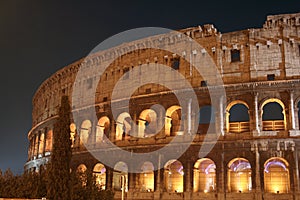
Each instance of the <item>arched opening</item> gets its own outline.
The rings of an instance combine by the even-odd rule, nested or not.
[[[226,126],[227,132],[234,133],[238,133],[247,132],[250,130],[249,115],[249,109],[247,104],[241,101],[236,101],[229,104],[226,110]]]
[[[268,159],[264,165],[264,187],[266,192],[273,193],[288,193],[290,190],[290,180],[289,175],[288,162],[282,158],[275,157],[275,158]]]
[[[76,171],[80,182],[82,183],[82,186],[86,186],[87,182],[87,173],[86,175],[87,168],[84,164],[80,164],[77,168],[77,171]]]
[[[80,133],[80,137],[81,145],[84,144],[84,145],[88,144],[89,136],[91,132],[91,129],[92,125],[90,121],[91,120],[86,120],[82,122]]]
[[[121,191],[123,188],[126,193],[128,190],[128,167],[126,163],[120,161],[114,166],[113,179],[113,183],[112,185],[114,190]]]
[[[164,177],[165,189],[169,192],[183,192],[183,177],[184,175],[183,166],[180,161],[176,160],[171,160],[167,162],[164,167]]]
[[[171,106],[171,107],[167,109],[166,113],[165,126],[165,134],[166,136],[170,136],[183,135],[183,127],[181,127],[181,107],[179,106]]]
[[[276,99],[270,99],[266,101],[265,101],[262,106],[262,120],[263,130],[266,131],[274,131],[285,130],[285,118],[284,105],[280,100]]]
[[[43,132],[40,136],[39,145],[38,157],[42,157],[44,152],[44,148],[45,136]]]
[[[101,117],[98,121],[98,123],[96,129],[96,143],[99,143],[103,141],[103,139],[109,139],[110,129],[110,121],[108,117],[106,116]]]
[[[52,144],[53,132],[51,129],[47,132],[46,139],[45,153],[45,157],[46,156],[50,155],[50,153],[52,150]]]
[[[96,186],[100,189],[105,190],[106,180],[106,169],[104,165],[100,163],[98,163],[94,166],[93,173],[94,178],[95,176],[95,180]]]
[[[252,190],[251,168],[249,161],[243,158],[236,158],[232,160],[231,160],[228,165],[228,190],[231,192],[237,192],[241,193],[244,192],[248,192]]]
[[[76,128],[76,125],[73,123],[71,123],[70,128],[70,133],[71,147],[73,147],[75,143]]]
[[[155,111],[151,109],[147,109],[143,111],[142,111],[139,117],[138,138],[139,137],[150,137],[156,134],[157,128],[157,115]]]
[[[211,105],[207,105],[202,107],[201,107],[199,111],[199,119],[198,134],[214,133],[215,131],[215,110]]]
[[[154,191],[154,167],[152,163],[150,162],[144,162],[141,168],[141,173],[139,175],[139,182],[141,189],[141,191],[148,192],[150,192]]]
[[[194,188],[193,186],[194,192],[202,192],[206,193],[215,191],[216,189],[216,166],[214,162],[210,159],[206,158],[202,158],[197,161],[194,166]]]
[[[130,116],[129,113],[125,112],[122,112],[118,117],[116,123],[116,135],[115,140],[129,139],[132,129],[132,121]]]

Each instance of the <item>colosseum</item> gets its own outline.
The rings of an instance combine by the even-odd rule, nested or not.
[[[268,16],[262,28],[255,28],[222,34],[211,24],[178,30],[175,34],[160,34],[129,42],[109,49],[98,51],[61,69],[42,83],[33,97],[32,128],[27,135],[30,142],[25,170],[39,170],[40,166],[48,162],[51,156],[53,126],[57,118],[61,97],[67,94],[72,104],[72,111],[76,118],[70,126],[70,138],[72,142],[72,158],[71,165],[73,170],[93,172],[96,177],[97,184],[103,189],[109,189],[115,191],[115,199],[139,200],[146,199],[186,199],[248,199],[267,200],[280,199],[285,200],[300,199],[300,109],[300,13]],[[134,74],[148,65],[164,83],[173,82],[174,89],[160,83],[144,82]],[[162,65],[184,78],[197,98],[192,101],[184,88],[180,88],[182,80],[175,79],[160,70]],[[207,72],[205,76],[194,67],[200,62],[210,68],[209,64],[214,64],[221,76]],[[120,149],[131,154],[153,154],[140,158],[139,163],[133,161],[133,156],[125,157],[120,153]],[[113,61],[99,74],[94,68],[114,57]],[[200,44],[200,49],[195,47],[186,48],[187,41],[185,37]],[[125,99],[117,95],[130,87],[133,92]],[[172,151],[161,153],[155,153],[167,146],[172,143]],[[110,156],[109,162],[97,158],[97,155],[105,155],[108,151]],[[95,91],[91,101],[87,101],[89,89]],[[136,81],[141,85],[132,90],[130,83]],[[222,81],[222,85],[216,85],[218,76]],[[226,93],[216,92],[218,87],[223,89]],[[123,102],[128,102],[128,109],[124,108]],[[79,77],[81,70],[88,72]],[[74,93],[75,87],[79,89],[79,93]],[[117,84],[120,89],[113,89]],[[206,144],[211,147],[203,148]]]

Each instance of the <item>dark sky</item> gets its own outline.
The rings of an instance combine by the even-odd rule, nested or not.
[[[200,25],[212,22],[219,31],[226,32],[255,27],[261,27],[268,14],[275,14],[300,12],[300,4],[298,0],[246,1],[234,1],[230,0],[216,1],[180,1],[176,0],[168,1],[144,0],[124,1],[74,1],[64,1],[0,0],[0,52],[1,82],[0,89],[1,93],[0,102],[0,169],[5,170],[10,167],[15,173],[22,173],[24,163],[26,162],[28,145],[27,134],[31,127],[31,100],[37,88],[43,81],[60,68],[86,55],[98,44],[110,36],[129,29],[150,26],[177,29]]]

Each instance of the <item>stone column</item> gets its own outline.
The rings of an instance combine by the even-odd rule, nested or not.
[[[36,140],[35,138],[36,142],[35,147],[35,155],[37,159],[39,154],[39,150],[40,136],[40,132],[39,130],[36,136]]]
[[[128,188],[129,192],[133,192],[133,191],[135,188],[136,187],[135,182],[135,174],[133,173],[128,173]]]
[[[224,96],[221,96],[219,104],[219,110],[220,124],[219,123],[220,131],[221,135],[223,136],[225,135],[224,130]]]
[[[294,105],[294,92],[292,91],[290,91],[290,107],[291,123],[291,129],[294,130],[295,130],[295,120]]]
[[[300,198],[300,185],[299,170],[299,150],[296,148],[293,153],[294,153],[295,163],[295,167],[293,171],[294,171],[294,184],[296,196],[299,196],[299,200]]]
[[[45,156],[46,148],[46,142],[47,132],[47,128],[45,128],[44,131],[44,139],[43,143],[44,141],[43,148],[43,156]]]
[[[162,109],[159,109],[158,113],[157,128],[158,126],[157,132],[158,130],[158,134],[160,137],[164,137],[165,136],[165,132],[164,127],[165,120],[164,115],[166,114],[164,114]]]
[[[94,120],[96,121],[92,121],[92,126],[90,132],[90,136],[88,137],[91,137],[89,140],[88,144],[95,145],[96,141],[96,129],[98,121]]]
[[[190,99],[188,100],[187,111],[187,134],[190,135],[191,135],[192,127],[192,109],[191,107],[192,103],[192,99]]]
[[[224,152],[222,152],[221,155],[221,161],[219,162],[220,166],[219,170],[218,171],[218,181],[217,179],[218,183],[217,187],[218,193],[218,200],[222,200],[225,199],[226,186],[225,181],[225,173],[226,173],[224,165]]]
[[[158,168],[156,172],[155,173],[155,186],[154,191],[155,189],[154,195],[154,199],[156,200],[160,200],[161,198],[161,194],[163,190],[163,178],[162,180],[163,167],[161,170],[162,165],[161,164],[161,156],[163,155],[159,155],[158,158],[158,166],[157,166]]]
[[[260,156],[257,142],[255,142],[255,181],[256,189],[255,187],[256,200],[261,200],[262,198],[261,191],[262,193],[261,189],[261,185],[260,168]]]
[[[258,136],[260,132],[259,125],[259,115],[258,100],[258,93],[255,93],[254,96],[254,123],[255,127],[254,131],[254,135]]]
[[[192,192],[192,175],[191,162],[189,161],[188,160],[184,169],[184,186],[185,184],[184,191],[187,192]]]
[[[33,138],[30,139],[29,147],[28,160],[32,160],[33,154],[33,144],[34,146]]]
[[[114,142],[116,133],[116,127],[115,129],[116,123],[115,121],[112,117],[111,122],[111,129],[110,133],[109,138],[111,142]]]
[[[112,168],[108,168],[107,166],[106,170],[107,168],[106,174],[107,178],[106,179],[106,189],[108,190],[112,190],[113,188],[112,189],[113,174],[113,170]]]

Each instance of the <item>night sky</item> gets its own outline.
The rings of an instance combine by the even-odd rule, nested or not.
[[[1,82],[0,89],[1,93],[0,102],[0,169],[5,170],[10,167],[14,173],[22,173],[24,163],[26,162],[28,145],[27,134],[31,127],[31,101],[34,94],[41,83],[59,69],[88,54],[98,44],[109,37],[126,30],[141,27],[161,27],[173,29],[178,29],[211,23],[222,33],[249,28],[262,27],[268,14],[276,14],[300,12],[300,4],[299,0],[245,1],[224,0],[219,2],[215,1],[185,1],[181,0],[163,1],[150,0],[118,1],[58,1],[0,0],[0,52]]]

